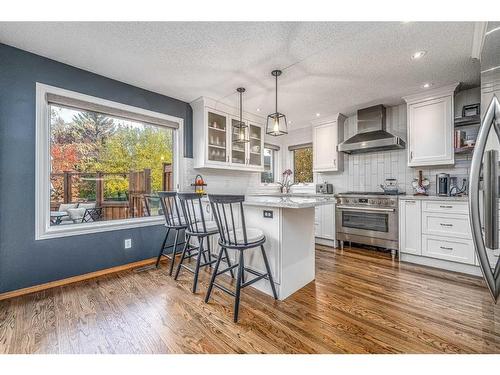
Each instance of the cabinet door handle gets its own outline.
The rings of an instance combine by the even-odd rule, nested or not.
[[[441,226],[446,227],[453,227],[453,224],[444,223],[440,223]]]
[[[446,250],[453,251],[453,248],[451,247],[440,246],[441,249]]]
[[[447,205],[440,205],[440,208],[451,209],[453,208],[453,206]]]
[[[334,161],[334,166],[337,166],[337,160],[336,159],[332,160]]]

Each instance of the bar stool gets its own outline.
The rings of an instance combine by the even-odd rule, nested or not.
[[[178,196],[181,206],[187,227],[186,232],[186,242],[183,249],[180,261],[178,265],[174,279],[178,278],[181,268],[185,269],[194,274],[192,292],[196,294],[199,272],[200,269],[207,266],[211,267],[217,261],[212,259],[210,240],[210,236],[218,233],[218,228],[216,223],[212,221],[206,221],[200,195],[196,193],[179,193]],[[189,253],[189,242],[192,237],[196,237],[199,243],[197,253]],[[185,260],[193,257],[196,257],[196,264],[194,270],[183,264]],[[229,258],[226,249],[222,249],[225,261],[231,266]],[[231,275],[234,279],[232,268],[230,268]],[[203,243],[206,238],[206,249]],[[203,263],[200,261],[203,256]],[[208,253],[208,262],[206,256]]]
[[[162,210],[166,221],[165,226],[167,231],[158,255],[156,263],[156,267],[159,267],[161,256],[164,256],[171,260],[169,271],[169,275],[172,276],[175,260],[175,256],[179,253],[177,250],[177,246],[187,244],[187,240],[178,244],[179,232],[186,229],[187,225],[181,213],[177,199],[176,200],[177,192],[158,192],[158,194]],[[173,244],[166,246],[166,245],[170,231],[175,231],[175,236]],[[166,252],[172,247],[171,253]]]
[[[235,297],[234,310],[234,322],[238,322],[238,317],[241,289],[250,285],[264,278],[270,282],[275,301],[277,299],[277,295],[264,247],[266,239],[264,234],[260,229],[254,228],[246,228],[243,206],[245,197],[241,195],[211,195],[210,193],[209,198],[214,216],[220,234],[219,243],[221,247],[204,302],[208,303],[212,290],[214,286]],[[259,247],[260,248],[267,273],[263,274],[244,266],[244,252],[249,249]],[[236,288],[235,292],[215,282],[218,275],[238,266],[238,274],[236,280]],[[239,263],[229,267],[221,271],[218,270],[223,254],[227,249],[233,249],[239,251]],[[255,276],[253,279],[245,282],[244,273],[245,271]],[[235,222],[235,216],[240,213],[241,227],[236,227]]]

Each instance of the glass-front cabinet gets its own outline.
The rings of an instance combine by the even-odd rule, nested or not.
[[[226,116],[216,113],[212,111],[207,111],[207,123],[208,135],[207,139],[208,145],[208,160],[218,162],[227,162],[227,120]]]
[[[231,164],[237,164],[246,165],[248,160],[247,151],[247,146],[248,128],[239,126],[241,121],[233,118],[231,121],[231,125],[232,129],[231,134]],[[244,139],[244,141],[240,142],[241,139]]]
[[[259,126],[250,123],[248,128],[249,132],[249,157],[248,161],[250,165],[255,166],[262,166],[262,151],[263,153],[262,146],[262,128]]]
[[[202,97],[189,104],[193,110],[193,168],[200,168],[233,169],[231,170],[264,172],[263,159],[264,133],[265,119],[251,113],[247,113],[243,120],[245,127],[240,127],[238,110],[232,107],[211,99]],[[244,137],[245,142],[234,142]]]

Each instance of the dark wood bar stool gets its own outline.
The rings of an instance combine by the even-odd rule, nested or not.
[[[245,197],[241,195],[211,195],[210,193],[209,197],[214,217],[220,234],[219,243],[221,247],[204,302],[208,303],[212,290],[214,286],[235,297],[234,312],[234,322],[238,322],[238,317],[241,289],[250,285],[264,278],[270,282],[274,298],[277,299],[277,295],[264,247],[266,239],[262,231],[256,228],[246,228],[243,206]],[[267,273],[263,274],[244,266],[244,252],[249,249],[259,247],[260,248]],[[238,266],[238,274],[236,280],[236,288],[235,292],[215,282],[217,277],[228,270]],[[239,263],[231,266],[224,270],[218,270],[223,255],[227,248],[239,251]],[[241,227],[235,226],[235,216],[240,213]],[[257,277],[245,282],[245,271]]]
[[[199,272],[200,269],[207,266],[211,267],[217,260],[212,260],[210,241],[210,236],[218,233],[218,228],[215,222],[206,220],[202,206],[201,198],[200,194],[194,193],[179,193],[178,196],[187,226],[186,232],[186,242],[183,249],[180,261],[178,265],[174,279],[178,278],[181,268],[185,269],[194,274],[192,292],[196,294]],[[189,250],[189,242],[192,237],[196,237],[199,243],[197,252],[188,254]],[[184,264],[184,260],[196,257],[196,264],[194,270]],[[220,249],[224,254],[225,261],[231,266],[229,258],[226,249]],[[231,275],[234,279],[232,268],[230,268]],[[206,249],[203,243],[206,239]]]
[[[169,275],[172,275],[175,261],[175,257],[178,253],[177,248],[178,246],[188,244],[187,240],[180,243],[178,242],[179,236],[179,232],[186,230],[187,226],[186,222],[182,215],[182,211],[179,206],[176,192],[158,192],[161,208],[166,221],[165,225],[167,231],[158,255],[156,263],[156,267],[158,268],[162,255],[171,260],[169,271]],[[173,244],[167,245],[168,238],[171,231],[175,231],[175,238]],[[171,252],[168,251],[172,248]]]

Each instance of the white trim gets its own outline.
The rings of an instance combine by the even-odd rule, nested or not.
[[[403,101],[404,99],[407,104],[410,104],[424,100],[426,101],[436,99],[453,94],[460,84],[459,82],[436,88],[431,90],[427,90],[414,94],[403,97]]]
[[[273,167],[274,182],[268,183],[263,183],[261,180],[262,173],[265,173],[265,171],[259,173],[259,178],[260,186],[263,187],[271,187],[275,188],[279,187],[278,183],[277,182],[278,176],[280,175],[281,165],[281,149],[277,146],[270,143],[267,143],[270,145],[276,147],[278,147],[278,149],[272,149],[268,147],[264,146],[264,148],[267,148],[273,151],[274,155],[272,169]],[[264,157],[264,150],[262,150],[262,154]],[[263,166],[264,168],[264,164],[263,162]]]
[[[483,48],[488,22],[474,22],[474,30],[472,47],[471,56],[474,59],[481,60],[481,53]]]
[[[47,102],[47,93],[59,95],[104,105],[126,111],[134,112],[148,116],[155,117],[178,123],[179,129],[174,130],[173,145],[173,162],[174,186],[178,190],[183,177],[180,165],[182,154],[184,119],[160,113],[75,92],[36,82],[36,130],[35,171],[35,240],[39,240],[125,229],[135,228],[162,224],[164,220],[160,217],[150,217],[83,224],[50,226],[50,197],[49,186],[50,156],[49,152],[50,146],[50,119],[49,106]]]

